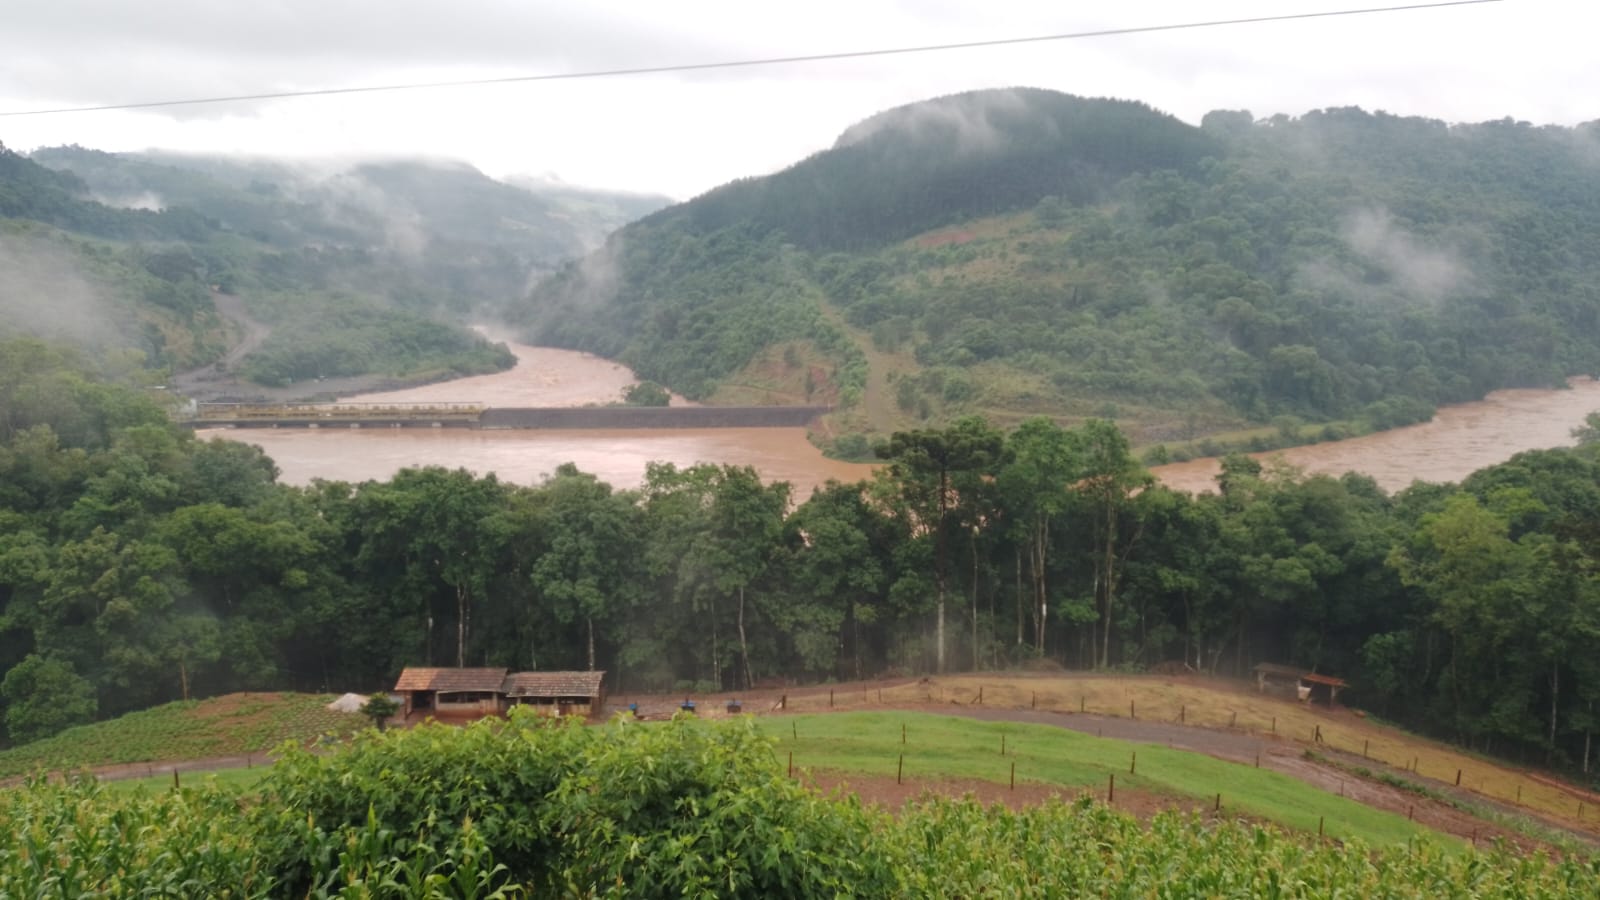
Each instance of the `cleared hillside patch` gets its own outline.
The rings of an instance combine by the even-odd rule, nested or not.
[[[174,702],[107,721],[69,729],[53,737],[0,752],[0,778],[42,771],[63,771],[133,763],[188,760],[266,752],[285,741],[310,742],[330,733],[343,738],[369,723],[362,716],[326,710],[332,696],[285,693],[237,693],[200,701]]]

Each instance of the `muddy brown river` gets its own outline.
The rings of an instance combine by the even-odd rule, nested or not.
[[[790,481],[798,501],[828,479],[852,481],[869,476],[872,466],[830,460],[808,442],[801,428],[495,431],[400,429],[285,430],[207,430],[201,436],[224,436],[261,446],[280,466],[282,482],[304,485],[316,478],[351,481],[386,479],[403,467],[431,465],[459,467],[522,484],[535,484],[566,461],[620,488],[641,485],[647,462],[662,461],[684,466],[705,462],[753,466],[767,481]],[[1454,481],[1523,450],[1571,445],[1570,431],[1600,407],[1600,381],[1574,378],[1571,390],[1512,390],[1496,392],[1482,401],[1442,408],[1431,422],[1358,438],[1273,452],[1308,472],[1365,471],[1391,492],[1418,480]],[[478,402],[493,406],[576,406],[614,401],[635,379],[632,372],[617,363],[583,353],[509,343],[520,363],[510,371],[408,389],[343,398],[377,402]],[[1191,491],[1212,490],[1219,467],[1213,458],[1155,468],[1165,483]]]
[[[1600,383],[1590,378],[1571,379],[1569,390],[1516,389],[1494,392],[1481,401],[1442,407],[1431,421],[1356,438],[1253,455],[1262,460],[1277,456],[1308,473],[1342,474],[1354,470],[1370,475],[1391,493],[1417,481],[1456,482],[1478,469],[1504,461],[1521,451],[1574,445],[1571,430],[1581,425],[1586,415],[1600,409]],[[1213,490],[1220,465],[1215,458],[1206,458],[1152,469],[1164,483],[1190,492]]]
[[[611,430],[481,431],[458,429],[284,429],[202,430],[200,436],[221,436],[258,445],[279,465],[282,482],[304,486],[316,478],[356,482],[390,477],[402,468],[432,465],[463,468],[519,484],[536,484],[567,461],[619,488],[641,486],[648,462],[670,462],[682,467],[702,462],[752,466],[768,481],[789,481],[799,502],[827,480],[854,481],[869,476],[872,466],[828,459],[807,440],[804,428],[739,428]],[[637,379],[627,367],[586,353],[507,343],[519,359],[516,367],[504,372],[405,389],[340,398],[365,402],[476,402],[497,407],[572,407],[613,402]],[[673,406],[687,402],[674,395]]]

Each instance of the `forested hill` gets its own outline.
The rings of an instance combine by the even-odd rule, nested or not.
[[[661,204],[665,199],[501,183],[461,163],[406,160],[367,161],[320,167],[267,160],[163,154],[116,154],[63,146],[25,156],[0,148],[0,333],[22,332],[104,348],[138,349],[152,366],[175,372],[215,361],[250,332],[249,352],[226,372],[207,374],[205,391],[237,396],[302,382],[312,391],[321,377],[369,375],[422,379],[504,368],[513,358],[462,327],[523,293],[531,277],[598,244],[600,233]],[[238,296],[228,307],[248,314],[223,318],[214,308],[212,291]]]
[[[1213,111],[1196,128],[1134,102],[1082,99],[1035,89],[974,92],[893,109],[847,129],[833,147],[773,176],[735,182],[623,229],[602,251],[541,283],[520,313],[534,337],[622,358],[644,375],[698,398],[820,398],[846,406],[833,427],[877,434],[970,413],[1010,422],[1029,414],[1113,415],[1142,442],[1175,441],[1245,428],[1299,438],[1401,424],[1499,387],[1554,385],[1600,366],[1600,201],[1600,128],[1539,127],[1509,120],[1463,125],[1342,108],[1257,120],[1247,112]]]
[[[1137,172],[1161,169],[1192,170],[1201,158],[1217,153],[1215,142],[1206,134],[1142,104],[1119,100],[1085,99],[1036,88],[962,94],[889,110],[846,129],[832,148],[770,177],[738,181],[714,190],[690,203],[669,208],[645,220],[652,224],[683,224],[700,233],[743,224],[761,231],[781,231],[787,239],[814,251],[875,247],[944,225],[1029,206],[1043,196],[1056,195],[1076,203],[1100,202],[1120,179]]]

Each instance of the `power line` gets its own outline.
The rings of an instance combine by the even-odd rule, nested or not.
[[[775,65],[936,52],[1239,25],[1435,9],[1503,2],[1499,0],[1451,0],[1442,2],[1289,14],[1122,28],[966,42],[742,60],[477,79],[454,80],[265,93],[31,110],[0,111],[0,117],[32,116],[295,98],[565,80],[590,79]]]

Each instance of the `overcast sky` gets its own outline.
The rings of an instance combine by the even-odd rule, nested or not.
[[[69,143],[109,150],[168,149],[321,157],[391,154],[462,158],[495,175],[553,175],[577,184],[691,196],[730,179],[773,171],[828,146],[846,126],[886,107],[967,89],[1024,85],[1141,100],[1193,123],[1213,108],[1248,109],[1260,116],[1347,105],[1462,122],[1503,117],[1566,125],[1600,118],[1600,5],[1590,0],[1505,0],[1493,4],[908,55],[702,72],[0,119],[0,142],[19,150]],[[762,2],[746,0],[262,0],[246,3],[198,0],[4,0],[0,45],[0,111],[678,64],[909,46],[1388,5],[1382,0],[1128,0],[1116,3],[943,0]]]

